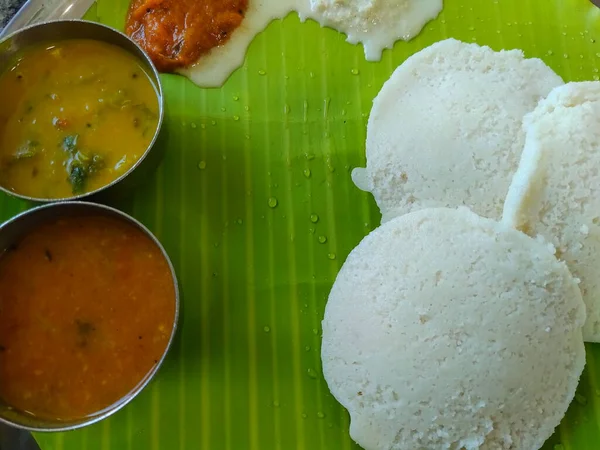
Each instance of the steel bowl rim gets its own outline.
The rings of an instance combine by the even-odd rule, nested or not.
[[[45,26],[57,25],[63,23],[79,23],[85,26],[95,26],[116,34],[132,43],[140,51],[140,55],[137,55],[132,52],[121,47],[120,48],[135,57],[136,59],[145,61],[150,69],[156,81],[155,86],[156,95],[158,103],[159,115],[155,131],[152,139],[142,155],[128,171],[109,183],[93,191],[68,197],[60,198],[41,198],[29,196],[12,191],[0,184],[0,191],[16,198],[40,204],[49,204],[58,202],[77,201],[82,200],[105,191],[120,183],[134,172],[144,161],[156,143],[161,131],[164,119],[164,98],[162,84],[158,70],[146,52],[132,39],[124,33],[110,26],[96,22],[79,19],[58,19],[32,24],[14,32],[4,37],[0,38],[0,45],[13,38],[32,29]]]
[[[106,205],[84,201],[69,201],[41,205],[22,212],[0,224],[0,234],[4,231],[6,227],[18,221],[27,216],[34,215],[43,210],[58,208],[80,207],[99,210],[99,212],[112,214],[134,226],[151,239],[161,252],[167,263],[170,271],[174,289],[175,310],[171,334],[164,350],[159,360],[145,376],[143,380],[116,402],[100,411],[93,416],[78,423],[61,426],[61,422],[56,422],[58,426],[54,427],[34,426],[21,424],[8,419],[0,415],[0,422],[8,426],[32,432],[60,432],[76,430],[99,422],[111,416],[123,408],[139,395],[156,376],[163,364],[174,342],[178,329],[180,310],[180,296],[179,285],[175,269],[167,252],[156,236],[141,222],[127,213]],[[58,213],[55,217],[61,217]]]

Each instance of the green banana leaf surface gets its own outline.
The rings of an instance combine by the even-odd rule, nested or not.
[[[347,44],[343,35],[312,22],[301,23],[296,13],[273,23],[251,43],[244,65],[219,89],[201,89],[179,75],[162,75],[167,106],[164,130],[158,144],[166,151],[159,170],[129,196],[115,199],[110,203],[141,220],[159,237],[172,259],[180,281],[183,311],[178,337],[158,377],[137,399],[109,419],[81,431],[35,435],[43,450],[169,450],[180,449],[241,450],[333,450],[358,448],[348,436],[349,417],[329,393],[320,368],[320,323],[330,287],[343,261],[354,246],[380,222],[379,212],[371,196],[358,190],[351,182],[350,169],[364,164],[366,124],[372,101],[393,70],[411,54],[443,38],[452,37],[501,49],[522,48],[529,57],[540,57],[567,81],[600,79],[600,11],[587,0],[445,0],[444,10],[412,42],[398,42],[379,62],[366,62],[361,47]],[[600,450],[600,344],[587,344],[587,365],[574,403],[544,450]],[[99,0],[87,18],[123,29],[128,0]],[[1,195],[0,218],[7,219],[32,205]]]

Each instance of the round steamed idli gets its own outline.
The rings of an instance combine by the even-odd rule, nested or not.
[[[383,221],[405,213],[428,207],[445,207],[468,206],[475,212],[486,217],[500,219],[504,200],[523,148],[524,136],[521,127],[523,116],[534,109],[539,100],[563,81],[539,59],[525,59],[520,50],[495,52],[489,48],[450,39],[435,44],[407,59],[384,85],[374,102],[368,124],[366,148],[367,168],[354,170],[353,179],[360,188],[372,192],[383,215]]]
[[[542,235],[557,247],[557,256],[565,261],[574,275],[581,280],[580,286],[587,309],[587,319],[583,333],[585,341],[600,342],[600,82],[583,82],[564,85],[553,90],[524,121],[526,140],[520,165],[509,190],[505,206],[504,220],[507,224],[524,230],[533,235]]]
[[[497,222],[479,217],[465,208],[456,210],[442,208],[424,210],[393,219],[372,232],[351,252],[332,287],[323,322],[322,362],[325,378],[333,395],[349,411],[351,418],[350,435],[367,450],[384,449],[411,450],[485,449],[538,450],[558,425],[574,395],[585,361],[581,328],[585,319],[585,309],[577,284],[564,264],[554,257],[551,246]]]

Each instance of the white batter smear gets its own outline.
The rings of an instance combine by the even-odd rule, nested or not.
[[[311,0],[311,17],[324,26],[330,27],[347,35],[347,41],[353,44],[363,43],[366,59],[370,61],[376,61],[380,59],[384,48],[391,48],[397,40],[403,40],[408,41],[417,35],[426,23],[437,17],[443,6],[443,0]]]
[[[223,45],[202,56],[199,61],[191,67],[178,71],[196,84],[202,87],[220,87],[236,69],[243,65],[247,49],[255,36],[266,28],[272,20],[285,18],[291,11],[307,11],[311,8],[308,4],[309,0],[249,0],[248,9],[240,27],[235,30],[228,41]],[[306,7],[302,8],[303,3]]]
[[[442,0],[250,0],[246,15],[241,25],[224,45],[216,48],[204,56],[194,65],[178,72],[202,87],[221,87],[232,73],[243,64],[248,47],[256,35],[265,29],[272,20],[285,18],[290,12],[297,12],[301,20],[313,19],[321,24],[335,29],[347,35],[347,41],[354,44],[361,42],[364,46],[366,59],[371,61],[380,59],[383,48],[391,48],[397,40],[409,40],[417,34],[428,21],[436,17],[442,8]]]

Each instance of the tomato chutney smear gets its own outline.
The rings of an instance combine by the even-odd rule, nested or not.
[[[72,421],[93,415],[118,402],[141,383],[162,357],[172,334],[176,307],[176,295],[170,267],[162,252],[148,236],[134,226],[114,218],[99,216],[84,216],[58,219],[38,227],[0,256],[0,391],[0,398],[11,407],[45,420]]]
[[[127,17],[126,32],[146,51],[160,71],[169,72],[192,65],[204,54],[212,49],[225,43],[236,28],[240,26],[248,5],[248,0],[132,0]]]

